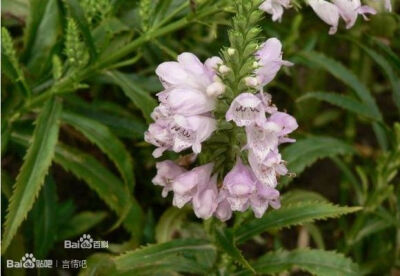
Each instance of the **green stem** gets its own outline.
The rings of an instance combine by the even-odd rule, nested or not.
[[[14,120],[18,119],[23,113],[29,110],[33,107],[42,103],[54,94],[62,94],[76,90],[74,85],[96,73],[96,72],[104,69],[128,55],[142,45],[151,40],[175,31],[188,25],[192,20],[207,17],[222,10],[221,9],[219,4],[207,9],[203,12],[196,15],[196,17],[190,18],[185,17],[164,27],[154,30],[149,31],[118,50],[101,61],[90,66],[80,71],[76,72],[76,74],[70,75],[56,83],[51,87],[41,94],[33,97],[24,105],[16,110],[11,117]]]

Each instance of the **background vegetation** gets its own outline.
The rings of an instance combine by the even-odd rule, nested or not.
[[[355,27],[349,30],[340,29],[335,36],[328,36],[328,28],[304,2],[295,2],[294,8],[286,10],[281,23],[273,23],[268,15],[259,23],[263,30],[261,38],[278,37],[283,43],[285,59],[295,62],[295,66],[283,70],[267,88],[278,106],[296,117],[300,126],[295,135],[297,143],[284,147],[284,157],[296,178],[281,179],[282,208],[267,212],[261,220],[248,213],[238,214],[226,225],[213,220],[202,221],[195,218],[191,210],[171,208],[171,198],[162,199],[160,188],[151,184],[156,162],[151,155],[153,148],[142,140],[150,119],[149,115],[156,104],[154,94],[162,89],[154,73],[156,66],[162,62],[175,59],[180,52],[191,51],[203,59],[218,54],[221,48],[229,45],[227,34],[234,11],[231,0],[165,0],[161,1],[85,0],[3,0],[2,5],[2,190],[2,269],[5,275],[52,275],[61,274],[62,268],[50,270],[6,270],[5,259],[20,260],[25,253],[32,252],[37,259],[88,259],[88,269],[63,271],[73,275],[174,275],[178,273],[196,275],[224,275],[271,274],[286,271],[299,275],[299,270],[318,275],[397,275],[400,270],[400,189],[398,172],[400,165],[400,56],[400,19],[395,1],[393,13],[380,12],[365,23],[360,17]],[[77,240],[83,233],[90,233],[94,239],[109,241],[108,250],[68,250],[63,247],[64,239]]]

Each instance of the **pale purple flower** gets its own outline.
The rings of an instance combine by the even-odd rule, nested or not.
[[[239,211],[243,212],[247,209],[250,203],[250,197],[256,188],[256,180],[250,168],[250,167],[243,165],[242,161],[238,158],[235,165],[229,173],[225,177],[223,181],[223,188],[227,194],[226,198],[230,205],[233,211]]]
[[[337,31],[339,20],[339,11],[338,7],[331,3],[327,1],[323,0],[308,0],[309,5],[310,5],[316,14],[326,23],[331,26],[329,33],[331,35],[336,33]]]
[[[198,187],[202,187],[206,185],[210,181],[210,177],[214,164],[210,163],[205,165],[197,167],[191,170],[181,174],[173,180],[172,185],[172,189],[174,193],[173,201],[173,205],[181,209],[186,203],[190,202],[197,192]]]
[[[267,13],[272,15],[272,20],[275,21],[280,21],[284,11],[284,7],[286,9],[290,7],[290,0],[266,0],[261,4],[259,8]]]
[[[160,157],[164,151],[169,149],[172,147],[173,143],[173,138],[171,133],[169,129],[169,123],[168,121],[163,119],[159,119],[154,123],[150,124],[148,131],[145,132],[144,139],[145,141],[154,145],[157,147],[153,152],[153,156],[156,158]]]
[[[173,117],[173,121],[170,125],[170,130],[172,134],[173,138],[173,144],[172,148],[175,152],[179,152],[190,147],[192,147],[194,153],[201,153],[201,143],[211,136],[216,128],[216,123],[215,119],[205,116],[191,116],[187,117],[180,115],[176,115]]]
[[[280,127],[279,135],[281,136],[285,136],[289,134],[299,127],[298,126],[296,119],[292,116],[284,112],[275,112],[268,118],[268,122],[270,122],[274,123]]]
[[[365,20],[369,20],[368,19],[365,14],[376,14],[376,11],[372,8],[368,6],[362,6],[360,0],[333,0],[333,3],[337,6],[340,15],[345,22],[346,24],[346,28],[348,29],[352,27],[354,25],[359,14],[363,16]]]
[[[165,62],[159,65],[156,69],[156,73],[159,77],[165,89],[167,89],[160,94],[168,94],[172,88],[178,88],[190,90],[191,89],[197,90],[201,92],[207,97],[206,91],[208,87],[214,83],[218,64],[222,64],[222,60],[218,57],[213,57],[206,60],[204,64],[193,54],[185,52],[179,55],[176,62]]]
[[[264,108],[265,112],[269,113],[270,114],[277,112],[278,109],[277,108],[273,103],[272,105],[272,97],[269,93],[260,91],[260,93],[256,95],[259,97],[263,103]]]
[[[269,152],[268,156],[264,160],[260,161],[254,154],[252,151],[249,151],[248,160],[251,167],[255,175],[260,182],[273,188],[277,186],[277,176],[286,175],[287,173],[287,169],[277,149]]]
[[[197,191],[193,198],[192,202],[194,211],[197,217],[200,218],[207,219],[211,217],[216,209],[218,205],[217,199],[218,199],[217,179],[217,175],[213,175],[209,181],[201,183],[197,186]]]
[[[294,65],[288,61],[282,60],[282,46],[280,41],[276,38],[270,38],[265,42],[261,45],[261,49],[256,52],[256,58],[260,67],[256,69],[255,72],[259,83],[263,86],[267,84],[273,80],[280,69],[282,65],[289,66]]]
[[[178,87],[159,93],[159,99],[161,103],[168,107],[170,113],[175,114],[179,114],[187,116],[203,114],[212,111],[215,107],[215,98],[210,97],[205,93],[199,90],[192,88]]]
[[[275,209],[281,208],[280,207],[280,197],[279,199],[280,194],[279,191],[273,188],[266,185],[263,185],[261,182],[257,181],[256,186],[256,192],[252,195],[250,199],[251,207],[254,213],[256,218],[261,218],[267,209],[269,205]]]
[[[282,127],[278,124],[274,122],[266,122],[260,125],[254,124],[246,127],[247,144],[246,148],[252,151],[255,156],[261,161],[265,159],[270,151],[278,147],[279,139],[279,134],[282,130]]]
[[[225,221],[230,219],[232,215],[232,210],[230,205],[227,199],[227,193],[225,190],[221,189],[218,195],[218,201],[217,199],[218,204],[217,208],[214,213],[216,217],[222,221]]]
[[[156,185],[158,185],[164,187],[162,192],[162,196],[165,197],[169,194],[167,193],[172,190],[172,183],[174,179],[185,172],[187,170],[179,166],[174,162],[170,160],[166,160],[161,162],[156,163],[157,172],[156,176],[152,179],[152,182]]]
[[[265,112],[264,107],[262,101],[258,97],[253,94],[249,93],[242,93],[234,99],[231,104],[226,114],[226,120],[229,121],[233,120],[238,126],[245,126],[249,125],[253,123],[257,123],[262,124],[265,120]]]
[[[392,7],[391,0],[384,0],[384,6],[386,10],[386,11],[391,12],[392,12]]]
[[[166,105],[161,103],[156,107],[154,109],[152,113],[151,114],[151,118],[155,121],[159,120],[160,119],[167,120],[172,114],[169,107]]]

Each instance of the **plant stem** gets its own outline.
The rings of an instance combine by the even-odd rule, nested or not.
[[[186,17],[158,29],[150,30],[149,32],[145,33],[125,46],[121,48],[108,57],[81,70],[60,80],[44,92],[38,95],[33,97],[22,106],[15,111],[11,117],[13,121],[19,118],[24,113],[31,109],[33,107],[43,102],[48,99],[54,94],[63,94],[67,92],[73,92],[76,88],[75,84],[76,84],[91,76],[97,72],[102,70],[110,66],[131,53],[142,45],[151,40],[175,31],[184,27],[194,20],[206,17],[221,11],[221,3],[219,3],[207,9],[204,12],[196,14],[193,18]]]

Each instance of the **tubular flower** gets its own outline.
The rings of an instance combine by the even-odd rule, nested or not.
[[[214,81],[218,65],[223,61],[217,57],[213,57],[207,60],[204,64],[194,55],[190,53],[183,53],[178,56],[177,62],[164,62],[157,67],[156,72],[162,84],[165,89],[157,94],[160,104],[153,111],[151,116],[156,122],[151,124],[145,134],[145,141],[158,147],[153,151],[153,156],[157,158],[161,156],[165,150],[171,150],[177,152],[190,148],[196,153],[201,152],[201,143],[211,136],[215,129],[216,121],[212,117],[210,112],[215,109],[216,101],[216,97],[223,92],[222,84]]]
[[[265,119],[265,113],[262,101],[258,97],[253,94],[249,93],[242,93],[234,99],[229,109],[226,114],[226,120],[229,121],[233,120],[238,126],[245,126],[249,125],[253,123],[262,123]]]
[[[187,171],[185,170],[187,169],[182,168],[172,161],[168,160],[156,163],[157,173],[157,175],[153,178],[152,182],[156,185],[163,186],[162,196],[165,197],[169,194],[167,193],[172,190],[172,183],[175,179],[177,177]]]
[[[347,30],[348,29],[350,28],[354,25],[359,14],[363,16],[366,21],[367,19],[366,14],[376,14],[376,11],[372,8],[366,5],[362,6],[360,0],[333,0],[333,2],[337,7],[339,11],[341,18],[345,21]]]
[[[290,62],[282,59],[282,45],[280,41],[276,38],[270,38],[262,44],[259,50],[255,53],[257,61],[260,66],[255,72],[259,83],[264,86],[273,80],[280,69],[282,65],[286,66],[290,66],[294,65]]]
[[[336,33],[337,31],[339,20],[339,10],[336,5],[324,0],[308,0],[309,5],[310,5],[316,14],[326,23],[332,27],[329,30],[329,34],[332,35]]]
[[[290,0],[266,0],[260,5],[259,9],[264,11],[272,15],[272,20],[275,21],[281,21],[282,16],[284,11],[284,8],[290,8]]]

